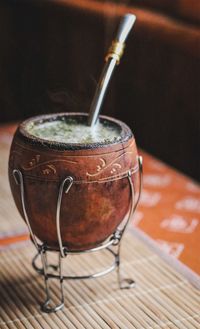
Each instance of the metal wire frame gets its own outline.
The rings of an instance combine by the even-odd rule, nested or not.
[[[86,250],[69,250],[63,245],[62,240],[60,226],[60,213],[63,193],[68,194],[73,184],[73,178],[70,176],[66,177],[61,183],[58,194],[56,216],[56,228],[59,248],[53,248],[43,243],[42,244],[38,242],[36,237],[32,230],[26,209],[23,173],[18,169],[14,169],[13,174],[16,184],[20,186],[20,193],[22,206],[24,217],[28,227],[31,239],[37,251],[37,253],[32,261],[32,266],[39,274],[43,276],[45,281],[46,299],[40,308],[47,313],[56,312],[64,307],[64,299],[63,280],[80,280],[96,278],[103,276],[117,269],[118,286],[122,289],[128,289],[134,286],[135,282],[131,279],[128,278],[124,279],[121,278],[120,270],[121,242],[123,235],[138,204],[141,195],[142,185],[142,157],[138,156],[139,172],[139,191],[137,200],[135,202],[135,188],[131,178],[132,174],[130,170],[127,175],[130,188],[130,207],[128,216],[122,228],[118,228],[111,236],[111,237],[101,244],[96,247]],[[102,249],[110,253],[114,259],[113,263],[108,267],[98,272],[86,275],[63,275],[63,260],[68,255],[74,255],[101,251]],[[57,279],[60,283],[60,303],[55,306],[50,306],[51,302],[50,287],[49,279]],[[57,252],[59,257],[58,260],[58,265],[48,264],[47,256],[47,252]],[[41,257],[42,267],[40,269],[36,263],[39,256]],[[47,272],[50,268],[58,272],[57,274]],[[112,250],[115,248],[116,246],[116,251]]]

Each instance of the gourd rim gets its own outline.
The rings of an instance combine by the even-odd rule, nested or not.
[[[109,146],[119,145],[122,143],[126,142],[130,139],[134,137],[132,132],[130,128],[123,122],[119,120],[112,117],[101,115],[99,117],[99,122],[106,122],[111,123],[117,126],[121,131],[119,139],[112,141],[108,141],[88,143],[71,143],[56,141],[40,138],[32,134],[27,131],[27,126],[32,122],[35,124],[39,123],[50,122],[66,117],[79,118],[80,122],[87,122],[88,113],[74,112],[65,112],[63,113],[57,113],[42,115],[31,117],[22,122],[19,126],[19,131],[23,137],[29,144],[36,145],[49,148],[49,149],[60,150],[71,150],[92,149],[101,148]]]

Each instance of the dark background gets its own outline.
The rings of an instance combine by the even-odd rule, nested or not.
[[[0,123],[18,121],[28,117],[44,113],[70,111],[77,111],[88,112],[98,79],[104,62],[104,58],[121,16],[127,11],[131,11],[137,15],[137,22],[127,42],[127,48],[121,62],[114,75],[101,113],[116,117],[124,121],[132,128],[139,146],[173,166],[200,181],[200,153],[199,58],[200,32],[196,9],[192,0],[189,10],[170,5],[170,1],[164,0],[162,7],[157,0],[135,2],[133,8],[130,1],[126,1],[127,9],[123,5],[109,4],[104,1],[97,2],[86,0],[80,4],[76,1],[34,1],[6,1],[2,0],[0,6]]]

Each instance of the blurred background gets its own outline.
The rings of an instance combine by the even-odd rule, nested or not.
[[[124,0],[119,1],[91,0],[74,0],[16,1],[1,0],[0,7],[0,123],[4,124],[23,120],[28,117],[45,113],[76,111],[88,112],[98,79],[104,63],[104,59],[121,16],[128,12],[134,13],[137,17],[136,23],[128,39],[124,56],[112,79],[101,113],[106,115],[113,116],[126,122],[133,130],[138,146],[195,179],[200,180],[200,86],[199,82],[200,64],[200,2],[196,0]]]

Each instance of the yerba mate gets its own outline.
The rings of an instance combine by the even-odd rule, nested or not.
[[[106,121],[102,122],[98,122],[92,129],[85,123],[79,123],[74,119],[64,118],[59,119],[61,120],[56,120],[51,122],[47,122],[35,124],[31,123],[27,126],[27,130],[30,134],[43,139],[48,140],[67,143],[82,143],[86,144],[90,143],[109,142],[114,142],[120,140],[120,136],[121,130],[117,125],[108,124]]]

